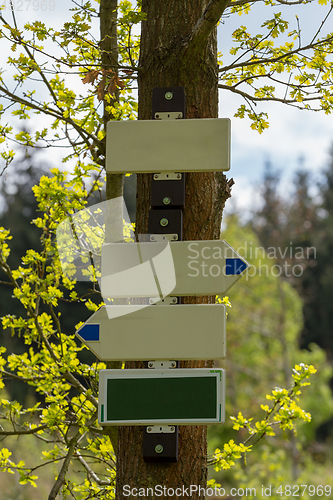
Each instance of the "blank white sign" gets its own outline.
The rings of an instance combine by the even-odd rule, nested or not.
[[[107,125],[106,152],[106,171],[110,173],[149,173],[172,172],[211,172],[226,171],[230,169],[230,146],[231,124],[230,119],[153,120],[109,121]]]

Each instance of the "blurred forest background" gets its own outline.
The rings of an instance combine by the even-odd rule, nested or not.
[[[263,180],[257,191],[260,198],[260,208],[252,211],[247,223],[237,211],[226,217],[222,237],[245,257],[252,266],[246,275],[227,293],[232,307],[228,309],[227,340],[227,359],[220,365],[226,368],[227,393],[225,426],[211,426],[209,433],[209,454],[229,439],[246,439],[246,434],[236,433],[232,428],[230,417],[241,411],[245,417],[260,418],[260,405],[267,403],[265,397],[274,387],[290,387],[292,368],[296,363],[313,364],[318,371],[311,385],[301,397],[301,407],[312,414],[312,423],[300,425],[297,436],[287,432],[272,438],[264,438],[247,457],[247,464],[243,461],[228,471],[216,471],[211,467],[211,477],[224,487],[255,487],[261,489],[261,485],[300,484],[333,486],[333,226],[333,147],[329,161],[319,180],[305,171],[298,171],[287,195],[280,194],[280,181],[282,174],[267,164]],[[12,234],[10,264],[14,269],[20,264],[22,255],[30,248],[39,250],[39,231],[30,221],[38,216],[36,203],[31,189],[38,181],[41,175],[47,175],[51,166],[40,160],[38,150],[22,150],[20,156],[0,178],[0,226],[10,229]],[[49,483],[48,465],[37,473],[41,479],[36,490],[29,486],[20,486],[11,475],[1,474],[0,500],[46,499]],[[62,312],[66,333],[72,334],[76,324],[87,319],[91,314],[84,305],[63,303]],[[40,454],[35,437],[9,438],[2,444],[12,448],[17,460]],[[31,406],[37,397],[33,390],[29,392],[15,380],[9,380],[1,396]],[[0,282],[0,315],[22,313],[20,303],[12,298],[12,291]],[[1,329],[0,344],[5,346],[8,352],[22,353],[26,348],[22,340]],[[131,221],[135,221],[135,177],[126,178],[125,198]],[[91,294],[89,284],[80,283],[81,293]],[[84,362],[95,361],[91,353],[84,350]],[[272,492],[270,498],[284,498]],[[318,497],[307,493],[303,499]]]

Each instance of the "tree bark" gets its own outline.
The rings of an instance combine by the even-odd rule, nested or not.
[[[118,72],[118,55],[117,32],[117,0],[100,0],[100,41],[102,69],[105,75],[108,70],[113,70],[115,77]],[[106,173],[106,199],[109,200],[123,195],[124,174],[114,174]],[[105,110],[105,102],[103,115],[104,123],[104,129],[106,129],[107,122],[113,117]],[[111,104],[119,99],[119,91],[117,88]]]
[[[146,14],[146,19],[142,24],[139,72],[139,120],[148,120],[152,118],[152,91],[153,87],[184,86],[186,94],[187,118],[218,118],[218,80],[216,28],[208,30],[205,21],[206,7],[213,3],[215,8],[221,2],[202,0],[153,0],[142,0],[142,9]],[[162,486],[169,488],[188,488],[191,484],[206,489],[207,475],[207,426],[180,426],[179,431],[179,454],[178,463],[144,463],[142,456],[143,427],[119,427],[117,465],[117,500],[123,499],[123,486],[128,485],[132,488]],[[230,194],[230,186],[224,174],[214,173],[187,173],[186,178],[186,191],[183,236],[183,240],[206,239],[219,239],[223,207]],[[137,210],[136,229],[138,234],[147,233],[148,213],[150,206],[150,175],[139,174],[137,184]],[[181,362],[182,367],[203,367],[212,365],[211,360],[200,362]],[[214,302],[215,297],[187,297],[186,303]],[[127,368],[143,367],[142,363],[126,363]],[[204,499],[203,491],[192,495],[191,499]],[[203,21],[205,31],[202,36],[199,20]],[[180,498],[168,495],[160,498]],[[194,39],[201,40],[196,45]],[[144,498],[156,498],[152,495]]]
[[[112,70],[116,76],[118,69],[118,55],[117,32],[117,0],[100,0],[100,41],[102,69],[105,75],[108,70]],[[112,174],[106,173],[106,199],[108,200],[123,196],[124,178],[124,174]],[[105,235],[105,242],[114,241],[113,237],[114,233],[122,234],[122,218],[121,214],[116,220],[121,221],[121,227],[115,227],[114,222],[106,210]],[[109,436],[114,452],[117,453],[118,441],[118,427],[109,427],[103,427]],[[106,110],[106,103],[104,102],[103,116],[105,133],[107,123],[112,117]],[[117,369],[121,368],[121,362],[115,361],[110,361],[106,363],[107,369]],[[119,93],[117,89],[112,102],[118,101]],[[118,206],[122,214],[123,205],[120,202]]]

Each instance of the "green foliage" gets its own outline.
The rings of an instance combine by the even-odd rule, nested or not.
[[[50,118],[49,125],[31,134],[26,131],[15,133],[12,127],[1,126],[1,141],[8,140],[23,145],[47,148],[55,142],[65,146],[68,142],[72,151],[63,161],[79,158],[78,168],[85,168],[90,171],[97,169],[100,173],[105,161],[105,133],[103,129],[103,119],[100,107],[100,101],[111,102],[108,111],[113,113],[115,119],[134,119],[137,111],[137,102],[131,96],[132,91],[131,86],[133,72],[138,59],[139,37],[131,35],[132,28],[144,18],[139,9],[134,9],[128,1],[120,3],[119,9],[121,14],[118,32],[120,71],[117,65],[108,69],[102,67],[100,48],[90,33],[97,12],[90,2],[86,2],[84,6],[73,8],[72,21],[64,23],[62,30],[56,30],[39,21],[25,24],[23,30],[16,29],[16,20],[12,26],[6,18],[4,12],[0,16],[3,27],[1,31],[2,37],[10,41],[13,54],[6,63],[16,71],[13,78],[14,84],[23,91],[10,91],[11,85],[0,79],[0,94],[13,101],[12,115],[24,120],[31,118],[35,115],[42,114]],[[38,88],[44,86],[49,95],[49,101],[43,103],[36,100],[36,81]],[[12,150],[2,153],[6,169],[13,159],[15,152]],[[118,103],[109,101],[117,88],[121,89]],[[71,89],[66,82],[68,74],[77,82]],[[51,53],[39,42],[52,43],[54,49]],[[84,88],[84,83],[93,84],[93,88]],[[25,88],[32,83],[32,89]]]
[[[326,498],[330,498],[332,493],[331,478],[327,467],[319,464],[313,467],[312,459],[308,456],[302,456],[303,464],[303,469],[299,471],[298,476],[293,475],[295,472],[292,461],[287,450],[282,448],[276,449],[266,443],[261,448],[261,460],[251,463],[244,467],[240,462],[236,463],[233,471],[235,484],[241,489],[248,492],[247,498],[258,498],[261,500],[269,497],[275,500],[296,496],[309,500],[321,497]],[[299,446],[295,451],[295,456],[299,456],[302,452]],[[221,487],[218,483],[216,486]]]
[[[241,105],[234,116],[242,118],[246,116],[252,121],[251,128],[261,133],[269,126],[266,113],[256,111],[255,105],[261,102],[270,101],[278,101],[302,109],[311,109],[322,110],[329,115],[333,108],[331,76],[333,67],[331,58],[333,39],[331,32],[324,32],[332,9],[328,8],[323,15],[324,20],[321,25],[314,29],[313,36],[309,34],[306,42],[298,17],[296,16],[294,29],[290,29],[289,22],[283,18],[283,12],[274,12],[273,16],[262,23],[260,33],[251,34],[245,25],[240,26],[232,33],[232,46],[228,51],[233,58],[230,64],[223,64],[221,57],[219,62],[220,80],[219,87],[225,90],[230,90],[240,96],[246,101],[246,105]],[[227,6],[226,13],[248,14],[257,1],[245,4],[236,0]],[[272,7],[282,8],[281,2],[269,1],[262,2],[267,12],[267,16],[271,16]],[[318,4],[323,7],[330,3],[325,0],[318,0]],[[282,4],[292,5],[291,1]]]
[[[242,443],[238,445],[232,440],[228,441],[230,442],[224,444],[223,451],[219,449],[215,450],[214,458],[215,470],[219,471],[221,468],[225,469],[229,469],[230,467],[235,465],[235,460],[242,458],[242,453],[247,453],[245,452],[251,451],[251,446],[246,446]]]
[[[55,243],[54,234],[60,221],[85,205],[88,192],[82,187],[83,177],[76,172],[67,181],[67,175],[55,169],[52,178],[42,177],[39,184],[33,188],[44,217],[37,218],[34,222],[42,231],[42,252],[28,250],[19,268],[12,270],[7,263],[9,231],[1,229],[0,265],[7,275],[8,283],[13,287],[13,295],[23,305],[27,315],[18,317],[7,315],[3,318],[3,328],[11,331],[13,335],[22,335],[26,345],[30,347],[21,355],[11,354],[5,359],[1,356],[1,367],[3,377],[13,376],[34,387],[36,392],[42,395],[44,402],[43,406],[38,405],[23,411],[18,403],[2,400],[1,405],[1,418],[19,435],[36,433],[50,443],[51,451],[46,451],[43,457],[56,462],[74,453],[73,439],[75,443],[76,460],[80,462],[78,453],[82,450],[89,456],[93,457],[87,438],[108,443],[108,451],[93,459],[98,463],[105,463],[108,468],[113,468],[114,455],[108,437],[97,437],[101,430],[96,422],[98,371],[106,366],[102,363],[83,364],[77,356],[85,348],[76,344],[74,336],[63,333],[61,327],[61,314],[57,311],[59,300],[87,302],[90,309],[92,303],[90,298],[80,298],[74,291],[75,284],[63,275],[60,264]],[[31,469],[20,463],[14,464],[5,453],[1,466],[7,471],[17,470],[22,476],[20,481],[34,483],[36,478]],[[69,437],[69,431],[74,423],[77,430],[74,438]],[[86,379],[90,383],[83,385],[77,377]],[[55,444],[57,452],[51,450],[53,441]],[[25,421],[27,417],[31,419],[29,423]],[[88,467],[83,457],[82,462]],[[113,483],[109,480],[108,485]]]
[[[223,363],[227,371],[226,415],[236,415],[226,419],[225,425],[219,429],[214,427],[209,430],[209,444],[212,451],[210,462],[217,469],[213,477],[225,486],[256,487],[258,492],[262,485],[297,484],[301,484],[310,473],[314,466],[311,455],[306,453],[314,446],[317,428],[333,416],[333,398],[329,387],[332,371],[324,351],[316,345],[311,345],[311,350],[299,350],[298,339],[302,326],[302,304],[295,290],[280,277],[282,262],[275,259],[276,252],[266,252],[249,226],[241,226],[235,214],[227,219],[225,232],[221,236],[249,261],[251,267],[235,288],[230,290],[228,299],[232,306],[228,311],[228,323],[227,327],[228,349],[227,359]],[[222,440],[226,443],[235,443],[237,455],[233,457],[226,449],[221,450],[218,443]],[[315,382],[307,387],[309,377],[315,373]],[[235,463],[232,471],[228,473],[229,459]],[[254,471],[260,461],[260,479]],[[265,403],[261,397],[269,391]],[[320,477],[326,477],[325,466]],[[245,446],[243,453],[237,446]],[[262,452],[267,458],[262,463]],[[298,402],[302,391],[302,403]],[[279,475],[273,478],[275,469]],[[236,441],[235,430],[239,434]],[[325,446],[325,456],[329,456]]]
[[[291,195],[287,198],[280,194],[280,172],[273,171],[268,164],[265,174],[262,195],[262,206],[253,219],[252,226],[267,254],[273,249],[277,249],[276,254],[276,262],[282,271],[281,275],[288,281],[299,294],[304,304],[303,308],[304,324],[300,338],[300,345],[313,351],[315,343],[322,347],[330,358],[333,346],[331,331],[332,317],[331,298],[333,287],[333,277],[331,260],[332,230],[331,218],[332,214],[332,160],[330,156],[328,165],[323,174],[318,196],[314,198],[310,192],[317,179],[308,172],[303,170],[296,172]],[[318,359],[318,366],[323,363]]]
[[[104,186],[105,150],[104,112],[116,120],[137,118],[137,103],[132,93],[138,71],[140,40],[135,28],[146,18],[139,5],[126,0],[119,2],[117,28],[118,61],[111,57],[108,65],[102,63],[103,51],[92,35],[98,13],[90,0],[72,9],[72,17],[59,30],[38,21],[26,23],[23,28],[17,26],[14,10],[10,19],[4,11],[0,12],[1,37],[12,49],[6,63],[13,75],[11,80],[4,71],[0,77],[0,93],[11,105],[1,109],[0,142],[4,145],[2,173],[13,161],[15,154],[9,147],[10,142],[25,147],[65,146],[69,151],[63,162],[69,162],[69,173],[53,167],[50,177],[43,176],[33,189],[40,213],[32,222],[40,232],[40,248],[28,248],[17,266],[10,265],[10,231],[0,227],[0,266],[13,295],[21,307],[21,313],[4,315],[2,322],[5,331],[24,340],[25,351],[20,354],[0,349],[0,389],[4,392],[4,383],[9,379],[20,381],[33,388],[39,400],[26,408],[3,392],[0,406],[1,436],[25,439],[30,436],[42,443],[41,458],[38,465],[14,458],[8,447],[0,450],[0,468],[7,473],[17,473],[20,483],[36,486],[38,468],[54,465],[54,485],[49,498],[55,498],[60,491],[63,497],[113,499],[114,493],[116,463],[109,430],[99,426],[97,419],[98,373],[106,364],[98,362],[86,363],[82,360],[85,348],[76,342],[73,330],[66,330],[59,304],[84,304],[89,311],[96,311],[102,303],[100,293],[95,289],[96,273],[92,268],[87,271],[91,279],[91,291],[82,296],[73,275],[69,277],[62,272],[55,236],[59,224],[87,206],[93,194]],[[232,420],[240,434],[247,430],[255,443],[264,437],[273,436],[275,427],[287,432],[295,429],[295,420],[309,421],[310,417],[297,403],[300,390],[313,369],[310,363],[300,364],[299,353],[291,349],[289,362],[287,355],[297,336],[301,319],[300,303],[290,287],[270,275],[264,283],[253,277],[250,291],[245,277],[245,285],[229,313],[234,336],[230,340],[230,386],[234,387],[237,378],[238,390],[231,396],[239,415]],[[307,108],[313,96],[319,99],[321,108],[328,112],[332,110],[331,79],[332,66],[328,55],[332,50],[332,37],[328,35],[318,39],[325,22],[307,47],[301,47],[299,30],[288,32],[288,41],[278,46],[279,37],[286,35],[288,24],[278,12],[262,24],[263,33],[252,36],[244,25],[233,33],[232,63],[227,66],[220,62],[220,88],[240,94],[246,101],[235,114],[241,118],[248,116],[252,122],[251,127],[261,133],[268,125],[266,113],[255,112],[251,102],[275,100]],[[216,450],[213,460],[217,468],[228,469],[253,449],[253,444],[240,443],[228,438],[222,449]],[[242,344],[243,316],[237,313],[242,294],[247,301],[247,312],[267,319],[267,324],[258,326],[257,319],[252,322],[261,336],[258,345],[249,339]],[[261,405],[261,416],[244,416],[247,409],[259,407],[259,394],[267,393],[267,385],[289,387],[288,368],[296,363],[293,389],[271,389],[270,405]],[[16,130],[7,123],[10,112],[13,117],[33,122],[34,130]],[[273,359],[277,370],[270,382],[255,375],[256,387],[247,379],[259,366],[261,373],[270,373]],[[249,13],[252,5],[236,0],[227,7],[225,13]],[[275,79],[287,75],[294,74],[293,80],[281,81],[288,93],[282,100],[278,95]],[[47,90],[46,102],[38,101],[39,89]],[[49,123],[39,126],[39,115],[47,118]],[[226,297],[217,299],[231,307]],[[263,3],[269,8],[275,3],[270,0]],[[271,334],[277,324],[278,335]],[[244,85],[253,95],[242,90]],[[131,234],[127,226],[127,240]]]
[[[302,364],[295,366],[293,375],[294,385],[289,391],[285,389],[279,388],[274,389],[271,394],[265,397],[271,401],[272,407],[265,405],[261,405],[261,409],[266,413],[265,418],[252,424],[252,418],[245,419],[240,411],[237,417],[231,416],[230,418],[233,422],[233,429],[237,431],[243,428],[249,432],[250,436],[244,443],[237,444],[232,440],[225,444],[222,453],[220,449],[216,449],[212,459],[216,471],[223,469],[228,469],[235,464],[235,460],[240,458],[248,452],[252,450],[252,445],[247,444],[255,438],[254,445],[265,436],[276,436],[272,426],[277,426],[284,431],[287,429],[293,430],[296,434],[295,421],[301,419],[307,422],[311,421],[311,416],[296,404],[298,397],[301,393],[300,388],[310,384],[303,379],[309,378],[311,374],[316,373],[315,367]]]

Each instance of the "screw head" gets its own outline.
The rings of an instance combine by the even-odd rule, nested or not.
[[[159,175],[158,174],[154,174],[154,176],[153,176],[155,180],[158,179]]]
[[[163,200],[163,204],[165,205],[169,205],[171,202],[171,198],[169,197],[164,197]]]
[[[175,368],[176,367],[176,363],[174,362],[172,362],[171,365],[172,368]]]
[[[179,173],[177,175],[177,179],[181,179],[182,175],[183,174]]]
[[[173,98],[173,93],[169,91],[170,92],[166,92],[165,95],[165,99],[170,100]]]
[[[163,446],[160,444],[159,444],[155,446],[155,452],[158,453],[162,453],[163,451]]]
[[[151,362],[149,362],[148,365],[151,369],[153,367],[153,363]]]
[[[155,241],[155,237],[152,235],[150,235],[150,241]]]
[[[173,235],[172,239],[174,240],[178,240],[178,235]]]
[[[160,221],[160,225],[163,227],[166,227],[169,223],[168,219],[164,218],[163,217]]]
[[[152,431],[152,427],[147,427],[147,432],[151,432]]]
[[[177,298],[175,297],[173,297],[172,300],[173,303],[177,303]]]
[[[170,429],[171,432],[174,432],[175,431],[175,427],[173,426],[171,426]]]

